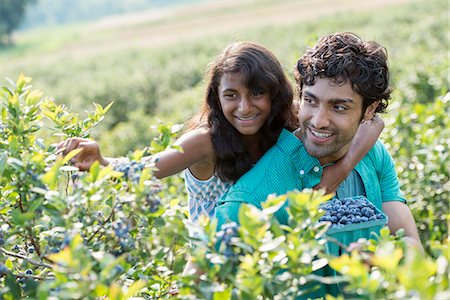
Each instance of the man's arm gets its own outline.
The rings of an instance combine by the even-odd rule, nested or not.
[[[402,202],[396,201],[390,201],[388,202],[383,202],[382,207],[384,212],[388,218],[388,226],[390,230],[391,234],[395,234],[399,229],[404,229],[406,237],[408,237],[408,242],[413,245],[418,247],[423,251],[422,245],[420,239],[415,221],[413,216],[410,210],[406,204]]]
[[[395,234],[400,229],[404,229],[407,242],[419,248],[423,251],[423,249],[417,229],[417,226],[413,216],[400,189],[398,178],[393,159],[385,147],[380,142],[379,152],[380,158],[378,166],[378,172],[380,183],[382,199],[382,207],[383,211],[388,217],[388,224],[391,234]]]

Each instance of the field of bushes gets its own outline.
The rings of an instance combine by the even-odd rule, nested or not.
[[[148,49],[132,48],[62,62],[38,59],[47,50],[37,47],[34,63],[23,66],[18,61],[33,58],[33,47],[2,50],[0,146],[0,298],[10,299],[29,298],[91,299],[96,298],[126,299],[135,296],[152,299],[166,297],[176,285],[180,299],[292,299],[328,293],[336,296],[336,287],[348,297],[367,299],[449,299],[449,201],[450,105],[448,3],[444,1],[406,3],[366,12],[347,12],[316,20],[281,26],[248,29],[245,33],[232,32]],[[386,125],[381,137],[394,158],[403,190],[417,223],[426,254],[422,255],[407,247],[401,239],[402,233],[390,237],[384,228],[377,240],[362,241],[359,249],[337,257],[328,256],[326,249],[325,225],[316,225],[320,217],[317,206],[328,197],[309,191],[270,199],[263,213],[247,206],[240,213],[241,226],[215,234],[214,222],[202,219],[203,240],[189,240],[186,203],[184,187],[179,175],[157,182],[149,169],[127,177],[108,168],[93,167],[89,173],[79,173],[64,160],[54,154],[54,144],[67,136],[91,136],[98,139],[107,155],[127,155],[139,160],[145,147],[154,152],[169,146],[168,141],[176,137],[170,124],[182,123],[195,113],[201,103],[204,87],[203,76],[206,66],[223,47],[234,40],[253,40],[265,45],[278,56],[291,79],[293,66],[308,45],[314,44],[321,35],[337,31],[353,31],[365,39],[375,40],[387,47],[394,90],[392,102],[383,118]],[[286,233],[272,218],[273,210],[285,201],[290,203],[290,231]],[[199,282],[181,274],[187,256],[193,256],[204,273]],[[229,243],[216,251],[214,244],[220,236],[229,236]],[[339,276],[328,276],[320,270],[339,272]]]

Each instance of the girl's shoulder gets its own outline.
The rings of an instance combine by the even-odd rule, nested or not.
[[[205,180],[209,178],[214,174],[216,154],[213,145],[209,129],[205,128],[197,128],[184,133],[175,145],[180,146],[184,150],[184,154],[196,162],[189,166],[190,172],[197,178],[201,180]]]
[[[211,137],[209,128],[200,127],[188,131],[186,132],[178,139],[177,144],[186,142],[197,143],[206,145],[211,144],[212,147],[212,144]]]
[[[198,154],[212,158],[215,154],[213,144],[212,142],[209,128],[199,127],[186,132],[179,138],[175,144],[177,146],[181,146],[184,150],[188,149],[198,151]]]

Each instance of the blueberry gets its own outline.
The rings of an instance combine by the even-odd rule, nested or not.
[[[19,251],[20,249],[20,248],[16,243],[16,246],[15,244],[11,250],[14,251]]]
[[[150,201],[150,212],[153,213],[157,212],[161,204],[161,202],[157,199]]]
[[[25,272],[26,275],[32,275],[33,273],[34,272],[30,269],[27,269]]]
[[[331,218],[331,222],[333,223],[337,223],[337,217],[336,216],[332,216]]]
[[[9,270],[5,265],[1,264],[0,265],[0,275],[4,275],[7,274],[7,273]]]
[[[362,217],[361,218],[362,223],[363,222],[367,222],[368,220],[368,218],[364,216]]]
[[[116,272],[117,273],[122,273],[124,270],[122,266],[120,265],[116,265],[114,268],[114,269]]]
[[[28,253],[34,253],[35,251],[35,250],[34,246],[30,246],[28,249]]]
[[[367,217],[369,217],[373,216],[373,211],[369,210],[366,210],[365,214],[363,214]]]

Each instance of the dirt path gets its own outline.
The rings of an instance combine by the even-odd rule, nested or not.
[[[151,48],[164,46],[180,41],[201,38],[221,33],[244,31],[255,27],[267,25],[278,26],[296,23],[321,17],[326,17],[337,12],[352,11],[367,11],[384,6],[404,3],[406,0],[365,1],[361,0],[333,1],[307,1],[295,0],[260,2],[245,0],[239,1],[232,0],[228,1],[201,1],[194,5],[162,9],[123,16],[108,18],[93,24],[85,30],[97,37],[65,45],[57,51],[39,54],[39,63],[49,63],[55,60],[77,59],[132,48]],[[36,61],[36,57],[26,58],[10,59],[3,67],[20,67]]]

